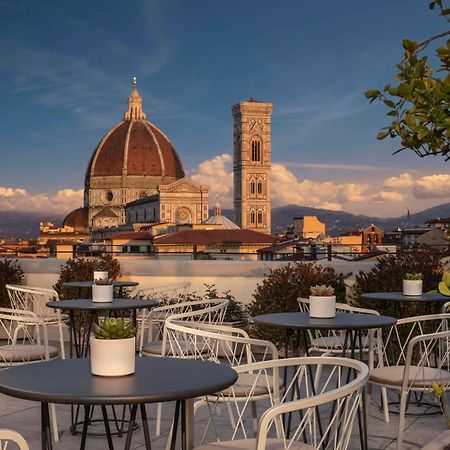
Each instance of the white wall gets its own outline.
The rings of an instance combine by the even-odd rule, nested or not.
[[[145,257],[123,257],[118,258],[122,267],[124,280],[131,280],[139,282],[139,288],[145,288],[164,285],[182,281],[189,281],[192,285],[191,291],[196,291],[201,294],[205,291],[204,284],[215,284],[219,291],[228,290],[241,302],[247,303],[252,300],[252,295],[257,285],[271,269],[275,269],[288,263],[282,262],[256,261],[219,261],[165,260],[151,260]],[[26,285],[50,288],[58,281],[60,269],[66,260],[60,259],[25,259],[19,259],[26,276]],[[352,276],[348,280],[349,285],[353,284],[354,276],[361,270],[366,271],[371,269],[375,263],[374,261],[347,262],[343,261],[321,261],[316,264],[333,267],[337,272],[347,273],[352,272]]]

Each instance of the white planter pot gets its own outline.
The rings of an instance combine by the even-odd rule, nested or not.
[[[104,280],[108,279],[109,276],[107,271],[94,271],[93,279],[96,280]]]
[[[95,285],[95,283],[92,287],[92,301],[101,303],[112,302],[113,298],[113,285]]]
[[[310,301],[310,317],[315,318],[334,318],[336,313],[336,296],[311,296],[309,297]]]
[[[403,295],[408,296],[421,296],[422,292],[423,280],[403,280]]]
[[[114,339],[112,340],[98,339],[93,336],[90,339],[90,355],[91,371],[93,375],[106,376],[108,377],[129,375],[135,373],[135,352],[136,346],[135,337],[124,339]]]

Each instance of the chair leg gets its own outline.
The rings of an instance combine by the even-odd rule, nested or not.
[[[397,450],[403,450],[403,443],[405,423],[405,418],[406,410],[408,399],[408,393],[403,391],[402,390],[400,397],[400,403],[399,420],[398,433],[397,446]]]
[[[65,359],[65,353],[64,342],[62,324],[60,316],[59,318],[58,325],[59,331],[60,345],[61,355],[61,359]]]
[[[161,432],[161,425],[162,407],[162,403],[158,403],[157,405],[156,424],[155,436],[160,436]]]
[[[56,414],[55,404],[50,404],[50,419],[53,437],[54,442],[59,442],[59,435],[57,423]]]
[[[387,394],[387,389],[384,387],[382,387],[381,390],[382,401],[383,407],[384,419],[386,423],[389,423],[390,422],[389,411],[389,406]]]

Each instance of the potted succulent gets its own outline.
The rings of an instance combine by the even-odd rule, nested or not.
[[[406,273],[403,282],[403,295],[408,296],[422,296],[423,277],[422,273]]]
[[[450,272],[445,270],[442,276],[442,280],[439,284],[438,287],[439,293],[440,293],[445,296],[450,296]]]
[[[91,371],[93,375],[106,376],[122,376],[131,374],[135,372],[136,329],[132,323],[123,319],[107,318],[94,327],[94,334],[90,339],[90,355]]]
[[[92,288],[92,301],[101,303],[112,302],[113,298],[113,279],[95,279]]]
[[[326,285],[317,285],[310,288],[311,295],[309,296],[310,302],[310,317],[315,318],[334,318],[336,311],[336,297],[334,294],[334,288],[330,286]]]

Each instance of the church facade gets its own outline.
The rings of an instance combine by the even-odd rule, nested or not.
[[[152,219],[180,223],[199,223],[208,218],[208,189],[204,186],[199,186],[184,178],[184,171],[178,154],[165,134],[151,122],[147,118],[142,108],[142,99],[138,92],[136,80],[134,78],[132,92],[128,99],[128,108],[123,119],[105,134],[92,155],[85,175],[84,206],[87,211],[88,229],[92,230],[123,225],[127,223],[126,205],[131,204],[128,210],[128,220],[137,215],[147,217],[148,221]]]

